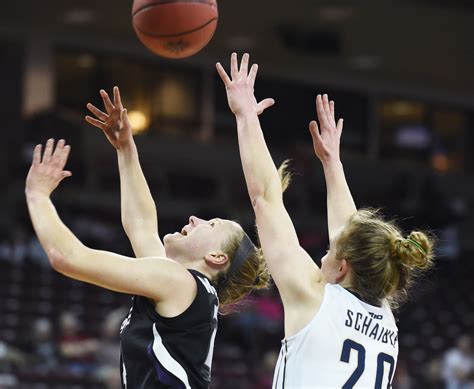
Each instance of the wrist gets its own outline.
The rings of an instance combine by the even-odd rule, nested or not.
[[[239,122],[240,121],[246,121],[246,120],[258,118],[258,115],[256,111],[251,109],[247,109],[235,113],[236,120]]]
[[[40,199],[49,199],[50,195],[50,193],[36,189],[31,189],[27,188],[25,191],[25,193],[27,201],[36,201]]]
[[[338,168],[342,167],[342,163],[339,157],[340,156],[329,156],[321,160],[322,164],[324,169]]]
[[[135,151],[136,150],[136,146],[134,141],[133,138],[130,138],[130,139],[121,143],[119,148],[117,148],[117,152],[120,153],[131,153]]]

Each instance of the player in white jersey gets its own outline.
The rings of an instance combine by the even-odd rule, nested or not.
[[[279,176],[266,145],[257,115],[275,103],[271,98],[258,103],[253,91],[258,65],[253,65],[249,71],[249,56],[245,53],[239,69],[235,52],[231,58],[231,78],[219,63],[218,71],[226,87],[229,106],[236,117],[240,153],[249,194],[255,211],[260,242],[271,274],[281,295],[285,312],[285,334],[274,378],[273,388],[390,388],[398,353],[398,332],[391,309],[403,296],[415,273],[428,268],[432,262],[432,242],[424,232],[412,231],[406,239],[393,223],[384,220],[375,210],[357,210],[348,187],[339,155],[339,146],[343,123],[335,120],[334,104],[326,95],[317,97],[316,106],[320,126],[313,120],[310,126],[315,151],[323,165],[327,188],[328,225],[330,246],[320,269],[300,245],[292,222],[284,206]]]

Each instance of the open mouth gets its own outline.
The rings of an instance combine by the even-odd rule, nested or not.
[[[183,228],[181,231],[181,235],[183,236],[187,236],[187,231]]]

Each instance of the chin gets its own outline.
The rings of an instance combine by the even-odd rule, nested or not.
[[[163,237],[163,241],[164,243],[168,241],[169,242],[171,242],[179,240],[182,236],[179,232],[176,232],[167,234]]]
[[[178,254],[182,249],[179,247],[183,245],[179,242],[182,237],[180,233],[174,233],[172,234],[168,234],[163,237],[163,243],[167,257],[172,258]]]
[[[173,235],[175,234],[168,234],[163,237],[163,244],[165,248],[166,251],[168,247],[173,246],[173,241],[174,243],[176,239]]]

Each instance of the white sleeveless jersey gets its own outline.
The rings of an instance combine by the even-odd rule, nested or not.
[[[392,312],[388,306],[378,307],[364,303],[350,292],[336,284],[326,284],[323,299],[319,310],[312,320],[298,333],[283,340],[282,345],[273,380],[273,389],[308,388],[332,389],[367,388],[374,389],[390,388],[395,369],[398,353],[398,332]]]

